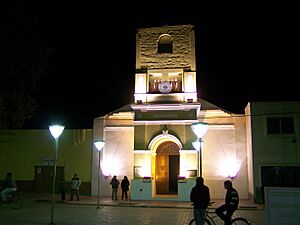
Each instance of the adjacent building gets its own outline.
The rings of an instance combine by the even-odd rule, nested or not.
[[[264,201],[264,187],[300,187],[300,146],[299,142],[300,122],[300,102],[283,101],[285,102],[249,102],[245,110],[247,142],[248,174],[250,180],[249,193],[255,193],[255,201],[260,202]]]

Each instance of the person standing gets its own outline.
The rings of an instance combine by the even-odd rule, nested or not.
[[[110,183],[112,186],[112,200],[117,200],[117,197],[118,187],[120,183],[117,178],[116,175],[114,175]]]
[[[224,225],[229,225],[231,220],[231,218],[234,212],[237,210],[239,202],[239,195],[236,189],[234,189],[231,181],[230,180],[226,180],[224,183],[224,188],[227,189],[225,200],[225,204],[222,205],[218,207],[215,211],[216,214],[225,222]],[[224,213],[226,210],[226,214]]]
[[[196,180],[196,184],[192,189],[190,195],[190,199],[193,204],[193,211],[196,224],[197,225],[203,225],[204,223],[205,216],[205,212],[210,202],[210,193],[209,188],[205,185],[204,184],[204,179],[201,177],[197,177]]]
[[[127,177],[128,176],[124,176],[124,177],[121,182],[122,196],[121,200],[122,199],[123,200],[125,196],[126,201],[127,199],[128,201],[128,195],[129,187],[130,183]]]
[[[6,175],[6,177],[3,182],[3,185],[1,193],[1,198],[3,202],[6,202],[7,200],[7,196],[11,193],[17,190],[17,186],[16,185],[15,180],[14,180],[11,172],[8,172]]]
[[[67,191],[67,181],[66,183],[65,179],[63,179],[60,189],[61,193],[61,199],[64,203],[65,200],[65,196]]]
[[[79,178],[77,173],[76,172],[71,180],[71,199],[70,199],[72,202],[74,194],[76,195],[77,201],[79,201],[79,188],[81,184],[81,182],[80,178]]]

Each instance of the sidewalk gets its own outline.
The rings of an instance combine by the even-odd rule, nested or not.
[[[111,197],[101,197],[100,200],[100,206],[114,206],[137,207],[160,208],[192,208],[191,202],[173,201],[167,201],[145,200],[111,200]],[[65,204],[71,204],[78,205],[76,204],[89,205],[97,205],[97,200],[98,200],[97,196],[81,196],[80,201],[65,201]],[[239,209],[242,210],[260,209],[264,208],[264,205],[254,203],[253,201],[240,199]],[[223,204],[224,200],[218,199],[212,199],[213,204],[210,208],[214,209],[221,204]]]
[[[134,225],[147,224],[161,224],[168,225],[183,224],[187,225],[193,215],[192,205],[188,202],[168,201],[152,201],[122,200],[112,201],[110,196],[101,198],[100,207],[97,204],[98,196],[80,196],[80,201],[69,201],[61,202],[59,193],[55,197],[55,221],[57,224],[96,225],[104,224],[111,225],[117,224],[124,225],[130,224]],[[3,207],[0,211],[0,215],[4,224],[17,225],[48,224],[52,202],[52,195],[43,193],[22,193],[25,201],[23,210],[13,210],[9,207]],[[255,204],[250,201],[241,200],[240,207],[236,212],[235,216],[240,216],[245,218],[250,221],[252,225],[266,225],[266,216],[265,207]],[[215,201],[209,212],[214,214],[214,208],[223,203],[223,200],[212,199]]]
[[[130,207],[137,207],[160,208],[192,208],[191,202],[175,201],[167,201],[159,200],[161,201],[151,200],[112,200],[111,197],[102,197],[101,196],[99,206],[107,206]],[[88,196],[84,195],[80,196],[80,201],[72,200],[74,201],[69,201],[67,195],[67,199],[64,203],[60,200],[60,196],[58,193],[56,196],[56,203],[59,204],[82,205],[93,205],[98,206],[98,197],[96,196]],[[263,209],[265,205],[255,203],[251,200],[240,199],[239,210],[248,210]],[[24,197],[33,201],[52,201],[52,194],[48,194],[24,193]],[[209,208],[214,209],[225,201],[222,199],[212,199],[213,205]]]

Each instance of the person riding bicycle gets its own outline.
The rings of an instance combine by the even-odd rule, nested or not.
[[[1,198],[3,202],[6,202],[7,200],[7,196],[11,193],[17,190],[17,187],[15,181],[12,176],[12,173],[10,172],[9,171],[6,175],[6,177],[3,182],[3,185],[1,193]]]
[[[227,189],[225,200],[225,204],[222,205],[218,207],[215,211],[216,214],[225,222],[224,225],[230,225],[231,218],[234,212],[237,210],[239,202],[239,195],[236,189],[234,189],[231,181],[230,180],[226,180],[224,183],[224,188]],[[224,213],[226,210],[226,214]]]
[[[210,195],[209,188],[205,185],[204,184],[204,179],[201,177],[197,177],[196,180],[196,184],[192,189],[190,195],[190,199],[192,203],[193,201],[193,209],[196,225],[202,225],[204,224],[205,214],[207,208],[210,202]]]

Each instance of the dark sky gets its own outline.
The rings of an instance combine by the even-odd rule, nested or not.
[[[274,8],[269,7],[264,10],[254,1],[221,1],[217,3],[213,1],[191,1],[195,3],[184,6],[171,1],[150,2],[141,4],[136,6],[132,3],[121,3],[114,2],[103,5],[100,0],[95,3],[86,1],[62,3],[58,4],[51,2],[34,5],[35,10],[40,12],[40,27],[47,44],[55,48],[51,61],[51,67],[41,81],[35,94],[39,105],[36,117],[26,123],[27,128],[46,128],[53,119],[63,121],[67,128],[92,128],[93,119],[106,114],[133,101],[135,68],[135,35],[137,28],[168,25],[190,24],[195,25],[196,35],[197,83],[199,97],[229,111],[237,113],[243,112],[248,101],[299,100],[298,87],[299,65],[299,41],[297,15],[292,6],[285,8],[279,5]]]

